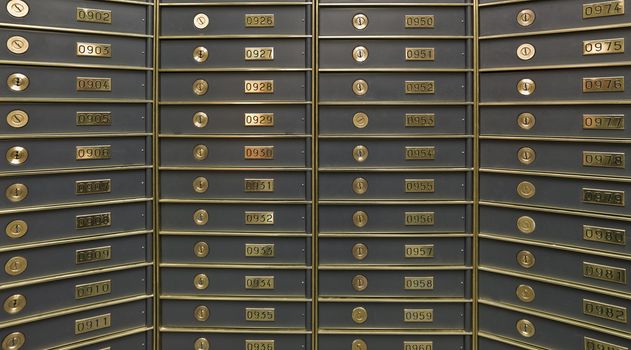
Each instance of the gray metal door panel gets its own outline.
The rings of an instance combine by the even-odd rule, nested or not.
[[[304,334],[263,334],[249,333],[246,331],[235,333],[225,333],[210,331],[207,333],[197,332],[199,333],[172,333],[163,331],[161,334],[161,349],[168,350],[181,350],[182,346],[193,345],[197,339],[206,338],[215,350],[232,350],[236,347],[241,348],[249,341],[255,345],[256,341],[267,340],[274,340],[274,349],[307,350],[311,350],[311,339],[310,335]]]
[[[328,334],[319,336],[319,344],[322,349],[333,350],[345,350],[352,349],[353,340],[359,339],[363,340],[370,348],[383,349],[407,349],[404,343],[428,343],[424,345],[428,349],[468,349],[470,346],[470,338],[466,336],[448,335],[427,335],[423,336],[411,335],[374,335],[370,334],[354,335],[339,335]]]
[[[109,348],[112,349],[139,350],[149,350],[153,349],[153,333],[149,330],[148,332],[138,333],[121,337],[115,338],[111,340],[107,340],[91,345],[72,347],[68,349],[74,350],[100,350]]]

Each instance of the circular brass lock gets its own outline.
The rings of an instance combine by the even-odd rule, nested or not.
[[[197,338],[194,344],[194,350],[210,350],[210,345],[209,341],[205,338]]]
[[[531,113],[525,112],[526,113],[521,113],[518,117],[517,121],[520,128],[525,130],[529,130],[533,128],[536,124],[536,120],[535,116]]]
[[[8,39],[6,44],[9,51],[15,54],[22,54],[28,51],[29,47],[29,43],[27,39],[21,36],[13,36]]]
[[[358,162],[364,162],[368,157],[369,151],[368,153],[368,148],[362,145],[357,145],[353,150],[353,158]]]
[[[356,128],[361,129],[366,128],[369,122],[369,118],[367,114],[362,112],[357,112],[353,117],[353,124]]]
[[[357,14],[353,17],[352,21],[353,27],[356,29],[361,30],[365,29],[368,25],[369,21],[367,16],[364,14]]]
[[[6,153],[6,158],[10,165],[18,165],[22,164],[27,161],[28,157],[28,151],[24,148],[20,146],[14,146],[9,149]]]
[[[364,80],[359,79],[361,80],[356,80],[353,84],[352,89],[355,95],[359,96],[363,96],[364,95],[368,92],[368,83]]]
[[[199,128],[203,128],[207,126],[209,119],[207,114],[203,112],[198,112],[193,115],[193,123],[195,127]]]
[[[209,56],[209,52],[205,47],[201,46],[200,47],[196,47],[193,52],[193,58],[196,62],[201,63],[205,62],[208,58]]]
[[[7,79],[7,84],[10,89],[17,92],[26,90],[28,88],[29,84],[29,79],[26,75],[19,73],[12,73]]]
[[[29,12],[29,6],[25,1],[21,0],[9,0],[6,6],[8,12],[14,17],[21,18],[27,16]]]
[[[204,177],[198,177],[193,180],[193,188],[195,192],[200,193],[204,193],[208,190],[209,186],[209,184],[208,180]]]
[[[209,86],[207,81],[206,81],[202,79],[198,79],[193,83],[192,87],[193,93],[199,96],[201,96],[205,95],[208,91]]]
[[[26,198],[28,194],[28,188],[27,186],[23,184],[17,183],[18,184],[13,184],[8,187],[5,192],[6,198],[12,202],[19,202]]]
[[[355,259],[360,261],[365,259],[368,255],[368,248],[365,244],[361,243],[358,243],[353,246],[352,250],[352,254]]]
[[[535,56],[536,52],[535,48],[532,44],[526,43],[521,45],[517,48],[517,56],[522,60],[526,61],[531,59]]]
[[[202,13],[198,13],[200,14],[195,15],[193,21],[195,27],[199,29],[203,29],[207,27],[209,24],[209,18],[206,14]]]
[[[362,275],[356,275],[352,280],[352,285],[354,290],[360,292],[364,291],[368,286],[368,281],[366,277]]]
[[[536,86],[535,82],[531,79],[525,78],[526,79],[521,79],[517,85],[517,89],[520,94],[526,96],[532,95],[535,91],[536,90]]]
[[[359,47],[355,47],[352,53],[353,59],[357,62],[361,62],[359,63],[366,61],[368,58],[369,52],[367,48],[363,46],[357,46]]]
[[[27,269],[28,263],[25,257],[18,256],[17,257],[13,257],[8,260],[5,264],[5,272],[9,275],[13,276],[17,276],[21,274]]]
[[[197,321],[203,322],[209,319],[210,313],[208,307],[201,305],[203,306],[198,306],[194,311],[194,316]]]
[[[354,213],[352,218],[353,222],[354,225],[359,228],[362,228],[366,226],[368,222],[368,214],[362,211],[358,211]]]
[[[357,194],[361,195],[366,193],[368,189],[368,183],[366,179],[362,178],[357,178],[353,181],[352,186],[353,192]]]
[[[4,310],[9,314],[17,314],[23,310],[26,306],[27,302],[26,297],[20,294],[16,294],[8,297],[4,302]]]
[[[534,266],[536,261],[534,254],[528,251],[523,250],[517,253],[517,261],[519,264],[521,266],[528,269]]]
[[[516,294],[518,298],[522,301],[527,303],[532,302],[535,298],[535,292],[533,288],[527,285],[519,285],[516,290]]]
[[[28,226],[26,222],[22,220],[13,220],[6,226],[5,231],[6,235],[10,238],[15,239],[23,237],[27,232],[28,230]]]
[[[14,128],[21,128],[27,125],[29,120],[29,116],[25,111],[19,110],[13,110],[7,114],[6,120],[8,125]]]
[[[3,339],[2,344],[2,349],[5,350],[17,350],[21,349],[23,345],[24,345],[26,340],[24,334],[20,332],[13,332],[8,335]]]
[[[352,349],[350,350],[368,350],[368,348],[367,344],[364,340],[360,339],[354,339],[352,343]]]
[[[529,234],[535,231],[536,227],[536,225],[535,220],[528,216],[523,216],[517,219],[517,227],[521,233]]]
[[[206,274],[197,274],[194,278],[194,284],[195,288],[199,290],[203,290],[207,288],[209,285],[209,280]]]
[[[206,159],[208,155],[208,150],[207,146],[203,145],[196,145],[193,150],[193,158],[198,161],[201,161]]]
[[[533,323],[528,320],[522,319],[517,322],[516,327],[517,331],[523,336],[529,338],[535,335],[535,327]]]
[[[195,243],[193,250],[196,257],[201,258],[207,257],[209,253],[209,247],[207,243],[205,242],[200,242],[202,241]]]
[[[367,320],[368,315],[366,309],[362,307],[357,307],[352,310],[352,319],[355,323],[360,324],[365,323]]]
[[[532,163],[536,160],[536,153],[533,148],[526,147],[522,147],[518,152],[518,158],[521,163],[525,165],[528,165]]]
[[[200,226],[204,225],[208,222],[209,218],[208,212],[207,211],[203,209],[199,209],[194,213],[193,218],[196,225]]]
[[[533,10],[529,9],[525,9],[520,11],[517,15],[517,20],[518,24],[524,27],[530,26],[531,25],[535,22],[536,16],[535,12]]]
[[[530,182],[526,181],[522,181],[524,182],[519,183],[517,187],[517,192],[519,196],[525,199],[529,199],[533,197],[536,193],[536,189],[535,185]]]

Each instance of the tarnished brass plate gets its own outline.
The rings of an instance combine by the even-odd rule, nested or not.
[[[14,220],[10,222],[6,225],[5,231],[6,235],[10,238],[15,239],[23,237],[28,231],[28,226],[26,222],[22,220]]]
[[[207,257],[209,253],[209,246],[206,242],[200,241],[195,244],[193,248],[193,252],[196,257],[201,258]]]
[[[529,234],[535,231],[536,227],[536,223],[535,220],[528,216],[522,216],[518,218],[517,223],[517,227],[519,231],[525,234]]]
[[[209,317],[210,315],[210,311],[208,307],[202,305],[195,308],[194,312],[194,316],[197,321],[202,322],[206,321]]]
[[[28,15],[30,9],[28,4],[25,1],[21,0],[9,0],[6,5],[6,10],[7,8],[8,13],[14,17],[19,18],[26,17],[24,16]]]
[[[405,254],[405,258],[409,259],[416,258],[434,258],[434,244],[426,244],[424,245],[405,245],[404,250]]]
[[[22,348],[26,341],[26,339],[23,333],[19,332],[14,332],[9,334],[3,339],[2,344],[2,349],[5,350],[18,350]]]
[[[353,153],[353,158],[358,162],[363,162],[368,158],[369,152],[367,147],[362,145],[357,145],[353,150],[352,155]]]
[[[587,278],[595,279],[600,280],[622,284],[627,285],[627,273],[626,269],[604,265],[587,262],[583,262],[583,276]]]
[[[428,29],[435,28],[435,15],[405,15],[405,29]]]
[[[75,194],[78,195],[96,194],[111,193],[111,179],[100,179],[96,180],[75,181]]]
[[[94,283],[80,284],[75,286],[75,299],[78,300],[97,296],[111,294],[112,290],[112,280],[102,280],[104,281],[92,282]]]
[[[209,186],[209,184],[208,180],[204,177],[198,177],[193,180],[192,184],[193,190],[197,193],[204,193],[208,190]]]
[[[522,302],[526,302],[528,303],[532,302],[535,298],[536,294],[534,290],[531,286],[522,284],[517,287],[516,291],[516,295]]]
[[[275,243],[263,244],[245,243],[245,249],[244,253],[246,257],[275,257]]]
[[[534,336],[536,331],[534,325],[531,321],[524,319],[521,320],[519,320],[516,324],[516,328],[519,334],[523,336],[529,338]]]
[[[193,51],[193,58],[196,62],[201,63],[205,62],[208,59],[209,55],[209,50],[202,46],[198,46],[200,47],[196,47]]]
[[[368,248],[365,244],[361,243],[358,243],[353,246],[352,250],[352,254],[355,259],[360,261],[365,259],[368,255]]]
[[[366,309],[362,307],[355,307],[352,311],[351,316],[352,320],[357,324],[361,324],[366,322],[368,318],[368,314]]]
[[[112,113],[108,111],[102,112],[76,112],[76,126],[108,126],[112,125]]]
[[[356,14],[352,19],[352,23],[355,29],[362,30],[364,29],[368,26],[369,22],[369,21],[368,17],[364,14]]]
[[[405,94],[435,94],[435,81],[405,81]]]
[[[587,337],[584,337],[584,349],[582,350],[595,350],[599,349],[608,350],[628,350],[628,348],[626,347],[613,344]]]
[[[205,338],[202,337],[197,339],[196,340],[194,343],[194,350],[210,350],[210,345],[209,341]]]
[[[403,350],[434,350],[434,348],[433,341],[404,341]]]
[[[354,126],[359,129],[362,129],[367,127],[369,123],[369,118],[367,114],[363,112],[359,112],[354,114],[352,121]]]
[[[583,55],[595,55],[616,54],[625,53],[625,38],[615,38],[611,39],[589,40],[583,41]]]
[[[12,315],[17,314],[22,311],[27,304],[27,300],[25,296],[21,294],[15,294],[6,298],[3,305],[5,312]]]
[[[6,120],[8,125],[14,128],[21,128],[27,125],[29,121],[29,117],[28,113],[22,110],[11,110],[7,115]]]
[[[111,159],[112,154],[111,153],[111,145],[96,145],[92,146],[76,146],[76,160],[96,160]]]
[[[208,124],[209,118],[207,114],[203,112],[196,112],[193,116],[193,125],[198,128],[204,128]]]
[[[352,286],[355,291],[361,292],[367,289],[368,285],[368,280],[365,276],[361,275],[356,275],[352,280],[351,282]]]
[[[434,318],[434,309],[404,309],[404,316],[403,318],[404,322],[413,323],[428,323],[433,322]]]
[[[17,92],[26,90],[29,86],[30,80],[26,75],[19,73],[12,73],[7,79],[7,85],[12,91],[16,91]]]
[[[535,185],[530,182],[526,181],[522,181],[524,182],[519,183],[517,187],[517,192],[520,197],[527,199],[534,197],[536,193],[536,189]]]
[[[203,274],[198,274],[193,278],[193,283],[194,287],[198,290],[202,290],[206,289],[209,285],[209,279],[207,275]]]
[[[364,80],[355,80],[352,86],[353,93],[358,96],[362,96],[366,94],[367,93],[369,88],[368,83]]]
[[[274,61],[274,47],[245,47],[244,50],[244,61]]]
[[[111,44],[100,43],[76,42],[76,55],[82,57],[80,56],[91,57],[104,57],[108,58],[112,57],[112,51]]]
[[[404,183],[406,193],[435,193],[435,179],[405,179],[405,185]]]
[[[193,93],[198,96],[202,96],[206,94],[208,92],[209,86],[208,82],[202,79],[199,79],[193,82],[192,89]]]
[[[353,192],[357,194],[361,195],[366,193],[368,189],[368,182],[366,179],[362,178],[357,178],[353,181],[352,186]]]
[[[105,24],[112,24],[112,12],[109,10],[105,10],[99,9],[76,7],[76,20],[80,22],[85,22]]]
[[[435,113],[405,113],[405,127],[435,127],[436,123],[436,117]]]
[[[535,46],[529,43],[526,43],[519,46],[516,51],[518,58],[525,61],[532,59],[535,56],[536,52]]]
[[[244,179],[244,192],[267,193],[271,193],[275,191],[275,179]]]
[[[522,147],[518,152],[518,159],[522,164],[527,165],[531,164],[532,163],[536,160],[536,153],[533,148],[527,147]]]
[[[434,146],[405,146],[405,160],[436,160],[436,150]]]
[[[75,322],[75,335],[87,333],[102,329],[111,327],[111,314],[110,313],[88,318],[77,320]]]
[[[28,158],[28,152],[26,148],[19,146],[15,146],[10,148],[9,148],[6,153],[6,158],[10,165],[19,165],[25,163]]]
[[[208,147],[204,145],[196,145],[193,149],[193,157],[195,160],[200,161],[204,160],[208,157],[209,151],[208,152]]]
[[[405,212],[405,219],[404,221],[406,226],[433,226],[435,223],[435,212]]]
[[[25,38],[21,36],[13,36],[8,39],[7,40],[6,44],[9,51],[15,54],[22,54],[28,51],[29,47],[29,41]]]
[[[626,229],[620,229],[601,227],[594,226],[588,225],[583,225],[583,240],[590,241],[626,246]]]
[[[198,209],[193,215],[193,219],[196,225],[200,226],[204,225],[208,222],[209,218],[209,215],[207,211],[203,209]]]
[[[585,4],[583,4],[582,15],[584,20],[585,19],[623,15],[625,14],[625,0],[616,0],[612,1],[608,1]]]
[[[536,15],[534,11],[530,9],[525,9],[520,11],[517,15],[517,23],[521,26],[526,27],[531,25],[535,22],[536,18]]]
[[[75,255],[75,262],[77,265],[102,261],[111,260],[112,256],[112,250],[111,246],[105,246],[101,247],[93,248],[88,249],[76,250]]]
[[[76,77],[76,90],[80,92],[112,92],[112,83],[111,78],[84,77]]]
[[[353,214],[352,220],[354,225],[359,228],[362,228],[366,226],[368,222],[368,214],[362,211],[358,211]]]
[[[275,340],[247,340],[246,338],[245,343],[245,350],[275,350]]]
[[[274,94],[274,80],[244,80],[244,94]]]
[[[582,188],[582,201],[585,203],[625,207],[625,191],[605,190],[600,189]]]
[[[406,61],[435,61],[435,48],[428,48],[412,47],[410,48],[405,48],[405,53],[404,53]]]
[[[585,167],[617,168],[625,169],[625,153],[609,152],[600,152],[584,151],[582,164]]]
[[[531,79],[522,79],[518,82],[517,87],[517,91],[522,95],[527,96],[531,95],[535,92],[536,88],[536,86],[535,82]]]
[[[245,285],[245,289],[262,290],[271,290],[275,289],[275,276],[245,276],[244,281]]]
[[[521,113],[518,117],[517,122],[520,128],[525,130],[529,130],[533,128],[536,124],[536,118],[532,113],[524,112],[526,113]]]
[[[249,28],[254,27],[260,27],[271,28],[275,26],[275,14],[245,14],[245,27]]]
[[[529,251],[523,250],[518,252],[516,259],[520,266],[521,266],[528,269],[533,267],[535,264],[536,260],[534,254]]]
[[[245,320],[255,322],[271,322],[275,321],[275,308],[245,308]]]
[[[583,307],[583,314],[609,320],[620,323],[627,323],[628,317],[627,308],[625,307],[618,306],[604,303],[587,299],[583,299],[582,303]]]
[[[604,130],[625,130],[624,119],[625,115],[605,115],[583,114],[583,129]]]
[[[275,222],[274,211],[260,211],[262,212],[254,211],[245,211],[244,214],[244,223],[247,225],[274,225]]]
[[[432,276],[430,277],[404,277],[404,290],[434,290],[434,277]]]
[[[193,21],[194,26],[198,29],[202,29],[206,28],[209,24],[209,17],[205,14],[203,13],[199,13],[194,16]]]
[[[352,55],[353,59],[357,62],[363,62],[367,60],[369,56],[369,52],[367,48],[363,46],[358,46],[353,49]]]
[[[28,188],[26,185],[19,183],[18,183],[8,186],[5,192],[6,198],[10,201],[16,203],[14,202],[19,202],[25,199],[28,195]]]
[[[274,152],[275,146],[244,146],[244,159],[249,160],[274,160]]]
[[[274,121],[275,113],[244,113],[244,127],[273,127],[275,124],[275,119]]]
[[[112,219],[111,216],[111,212],[106,212],[104,213],[90,214],[84,215],[80,215],[76,216],[75,221],[75,225],[76,229],[87,229],[101,227],[107,227],[111,226]]]
[[[617,77],[595,77],[583,78],[583,92],[586,93],[613,92],[625,92],[625,80],[624,76],[619,76]]]

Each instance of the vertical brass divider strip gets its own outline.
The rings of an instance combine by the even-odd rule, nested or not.
[[[318,339],[319,319],[318,315],[319,277],[319,205],[319,144],[319,118],[319,106],[318,108],[319,97],[319,0],[314,0],[312,4],[312,72],[312,115],[311,119],[312,147],[311,163],[312,167],[312,184],[311,188],[312,210],[312,252],[311,256],[312,268],[312,282],[311,286],[312,302],[312,335],[311,342],[312,350],[318,350]]]
[[[473,113],[473,134],[474,138],[473,143],[473,164],[474,168],[473,175],[473,201],[472,224],[473,235],[472,248],[472,264],[473,268],[472,275],[472,288],[471,286],[473,304],[472,309],[472,350],[478,350],[478,321],[479,317],[478,312],[478,252],[479,248],[478,243],[478,237],[480,229],[479,216],[479,179],[480,159],[479,155],[480,143],[480,127],[479,118],[480,112],[479,108],[480,92],[480,88],[479,84],[480,80],[479,43],[479,0],[473,0],[473,59],[474,76],[473,81],[473,98],[474,102]]]
[[[160,312],[160,276],[159,272],[160,260],[160,244],[159,225],[160,221],[159,217],[160,213],[159,204],[159,182],[160,180],[158,172],[159,166],[159,100],[159,81],[158,77],[159,71],[159,46],[160,0],[154,0],[154,10],[153,23],[154,27],[153,44],[153,114],[152,122],[153,134],[152,138],[153,142],[153,168],[152,172],[153,176],[153,242],[153,293],[154,297],[153,302],[153,321],[154,325],[153,338],[153,349],[160,349],[160,340],[159,331],[161,323]]]

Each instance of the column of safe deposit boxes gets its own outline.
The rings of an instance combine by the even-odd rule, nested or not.
[[[506,349],[501,343],[525,343],[548,349],[626,349],[631,347],[628,311],[631,306],[631,292],[628,276],[631,258],[627,233],[631,228],[627,194],[631,192],[630,170],[627,163],[631,141],[628,118],[631,113],[629,54],[624,50],[631,37],[631,16],[625,12],[625,1],[546,0],[503,4],[486,3],[480,8],[481,24],[481,187],[480,298],[480,329],[483,337],[481,349]]]
[[[184,0],[172,0],[161,3],[160,65],[161,99],[160,113],[161,241],[161,347],[170,350],[189,349],[309,349],[311,345],[311,171],[311,102],[312,4],[307,2],[239,3],[232,1],[207,2]]]
[[[471,348],[471,206],[472,36],[472,5],[461,1],[448,1],[440,4],[428,1],[402,1],[395,4],[372,1],[352,1],[327,0],[319,3],[319,180],[319,232],[318,236],[319,274],[319,348],[328,350],[386,348],[414,350]]]
[[[98,344],[99,348],[119,346],[126,349],[151,349],[150,323],[152,319],[151,240],[151,192],[152,46],[152,5],[148,2],[65,0],[9,0],[0,9],[0,33],[3,44],[0,50],[0,74],[3,82],[0,88],[0,148],[6,156],[0,164],[0,185],[3,195],[0,201],[0,259],[3,269],[0,279],[0,339],[3,349],[83,348],[85,343]]]

